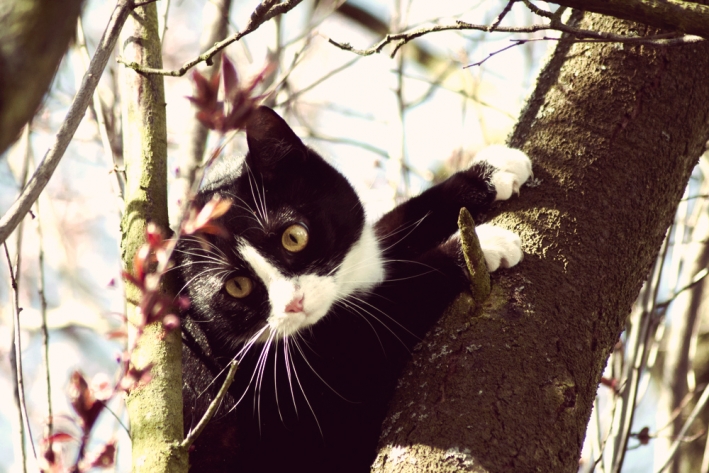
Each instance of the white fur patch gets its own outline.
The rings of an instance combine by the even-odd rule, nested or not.
[[[496,171],[492,174],[491,180],[497,192],[495,200],[507,200],[514,194],[518,194],[521,186],[532,176],[532,166],[531,161],[527,155],[520,150],[511,148],[501,145],[492,145],[478,152],[473,160],[473,163],[484,161],[496,168]]]
[[[315,324],[327,314],[334,303],[357,292],[367,290],[382,281],[384,277],[383,262],[377,240],[371,227],[365,226],[360,238],[352,247],[333,275],[321,276],[314,274],[306,274],[295,277],[287,277],[267,260],[260,252],[246,242],[240,242],[239,251],[242,257],[251,267],[267,289],[271,308],[271,312],[267,320],[271,332],[275,332],[277,338],[295,333],[302,328]],[[302,298],[303,310],[298,312],[288,311],[287,308],[292,301]],[[268,339],[268,334],[264,334],[262,340]]]
[[[385,272],[379,243],[371,226],[365,225],[358,241],[353,245],[335,274],[339,290],[338,299],[343,299],[356,292],[368,290],[384,280]]]
[[[523,259],[523,252],[521,246],[521,240],[517,234],[509,230],[489,224],[483,224],[476,227],[476,232],[482,248],[489,271],[494,271],[501,267],[508,268],[516,265]]]

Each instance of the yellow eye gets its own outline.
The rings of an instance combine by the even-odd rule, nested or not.
[[[304,249],[308,242],[308,231],[303,225],[295,224],[288,227],[284,232],[282,236],[282,243],[285,249],[291,252],[298,252]]]
[[[253,288],[253,283],[248,277],[238,276],[228,280],[225,284],[225,288],[229,295],[236,298],[243,298],[247,296],[252,292]]]

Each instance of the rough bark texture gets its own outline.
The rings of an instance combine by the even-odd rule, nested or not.
[[[526,151],[534,161],[535,185],[523,187],[521,197],[506,203],[496,222],[521,234],[527,256],[517,268],[493,274],[492,295],[476,310],[471,310],[465,294],[423,341],[402,379],[388,417],[384,423],[380,451],[371,471],[575,472],[600,375],[667,230],[692,169],[709,136],[709,45],[699,44],[674,48],[582,43],[569,48],[563,41],[538,81],[537,88],[512,137],[511,144]],[[590,13],[582,20],[580,27],[618,33],[632,29],[644,35],[658,32],[644,26]]]
[[[164,88],[162,75],[143,76],[130,69],[124,69],[121,87],[124,146],[124,158],[126,173],[125,211],[122,223],[122,257],[127,270],[131,270],[134,254],[145,241],[145,230],[148,222],[153,222],[168,231],[167,186],[167,144]],[[133,364],[140,369],[152,361],[152,380],[144,386],[133,390],[128,397],[127,404],[131,425],[133,472],[176,473],[187,471],[187,452],[177,446],[183,435],[181,387],[181,341],[178,329],[165,337],[161,324],[157,323],[147,327],[132,358]],[[126,59],[151,67],[162,67],[156,7],[154,3],[134,10],[121,35],[122,54]],[[126,289],[129,322],[139,320],[140,315],[133,302],[140,301],[141,295],[136,288],[129,285]]]
[[[21,129],[36,112],[75,31],[76,23],[84,0],[0,0],[0,154],[18,137]]]

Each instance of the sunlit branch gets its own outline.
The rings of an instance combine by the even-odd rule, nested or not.
[[[655,471],[659,473],[665,470],[670,463],[677,452],[679,445],[684,439],[687,431],[701,411],[703,410],[704,406],[709,400],[709,387],[705,386],[704,390],[702,394],[693,409],[670,448],[668,456],[660,468]]]
[[[165,36],[168,29],[168,16],[171,4],[170,0],[165,0],[165,3],[163,9],[162,15],[161,15],[163,27],[160,36],[159,35],[162,46],[165,42]]]
[[[3,245],[10,275],[10,279],[13,301],[13,340],[12,344],[14,349],[13,354],[14,359],[11,363],[15,375],[16,389],[20,413],[20,441],[24,471],[26,471],[26,453],[24,444],[25,440],[24,427],[26,424],[27,433],[36,459],[36,454],[26,404],[24,389],[24,381],[22,363],[21,336],[21,328],[19,315],[22,309],[19,306],[19,291],[18,280],[20,264],[20,258],[19,251],[16,255],[14,265],[8,250],[6,241]]]
[[[92,96],[92,104],[94,113],[96,120],[100,138],[105,152],[111,159],[113,166],[113,173],[116,175],[118,196],[123,202],[125,189],[125,178],[124,173],[118,171],[118,163],[111,144],[111,140],[105,118],[105,113],[101,99],[96,87]],[[88,69],[90,62],[90,55],[86,44],[84,30],[80,17],[77,23],[77,39],[76,44],[83,62]]]
[[[508,2],[502,11],[495,19],[490,26],[488,30],[490,32],[496,31],[497,28],[505,17],[509,12],[516,1],[517,0],[509,0]]]
[[[38,294],[40,302],[41,321],[42,343],[43,359],[45,366],[45,379],[47,386],[47,413],[46,432],[42,435],[46,438],[50,438],[53,432],[53,424],[54,424],[52,403],[49,355],[49,336],[47,322],[47,304],[45,286],[45,275],[44,246],[39,198],[35,204],[35,214],[36,228],[38,239],[38,264],[39,268],[38,287]]]
[[[119,57],[116,61],[142,74],[151,75],[151,74],[176,77],[182,76],[189,70],[201,62],[205,62],[209,65],[212,65],[212,58],[223,49],[259,28],[264,23],[274,17],[289,11],[299,4],[303,0],[286,0],[279,2],[276,0],[264,0],[254,11],[246,28],[217,43],[211,48],[206,51],[195,58],[185,63],[178,70],[170,70],[144,67],[134,62],[126,61]]]
[[[187,118],[189,122],[189,137],[187,147],[187,152],[180,157],[179,166],[180,171],[175,188],[176,202],[181,202],[192,198],[191,190],[195,180],[197,169],[203,162],[209,130],[201,124],[193,113]],[[205,49],[227,37],[229,12],[232,4],[231,0],[207,1],[202,9],[203,21],[203,30],[200,39],[200,49]],[[213,61],[217,71],[220,66],[221,58],[217,56]],[[182,218],[182,213],[175,217],[177,221]],[[183,207],[181,212],[187,208]]]
[[[56,136],[53,144],[47,152],[29,181],[18,198],[0,220],[0,242],[4,242],[30,209],[48,182],[61,159],[70,141],[79,125],[90,102],[91,98],[118,38],[119,33],[133,7],[133,0],[119,0],[87,71],[83,78],[82,83]]]
[[[238,368],[238,363],[236,360],[232,360],[225,379],[216,396],[209,405],[207,410],[193,430],[190,431],[183,441],[180,446],[185,449],[189,448],[196,439],[201,433],[216,412],[233,381],[236,372]]]
[[[23,237],[23,226],[21,222],[15,234],[15,260],[13,264],[5,241],[4,246],[10,278],[10,287],[12,295],[12,309],[13,317],[12,321],[11,366],[13,374],[15,397],[19,413],[19,437],[21,449],[23,471],[27,472],[27,460],[25,444],[25,424],[35,458],[36,452],[34,447],[24,391],[24,379],[22,365],[21,334],[20,320],[19,315],[22,310],[19,305],[19,277],[21,265],[21,256]],[[30,122],[24,126],[19,148],[22,154],[21,167],[17,180],[19,189],[26,185],[28,173],[30,156]]]
[[[539,24],[522,27],[497,26],[494,32],[515,33],[532,33],[542,31],[557,31],[567,33],[577,40],[596,40],[596,42],[614,42],[640,44],[648,44],[664,46],[687,44],[704,41],[704,38],[693,35],[683,35],[679,33],[671,33],[652,35],[643,37],[639,36],[627,36],[604,32],[581,29],[553,20],[549,23]],[[455,24],[430,26],[393,34],[388,34],[381,40],[373,46],[367,49],[356,49],[349,43],[336,41],[330,38],[327,41],[341,49],[352,52],[361,56],[368,56],[380,52],[390,43],[394,44],[391,54],[392,58],[402,46],[415,39],[435,32],[456,30],[461,31],[471,30],[489,32],[492,26],[464,22],[459,20]]]

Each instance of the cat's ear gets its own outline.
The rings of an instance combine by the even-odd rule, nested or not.
[[[287,156],[291,156],[303,159],[307,153],[306,147],[282,118],[273,110],[265,106],[259,106],[252,114],[246,128],[247,141],[249,149],[249,157],[251,162],[258,167],[268,168],[276,164]]]

